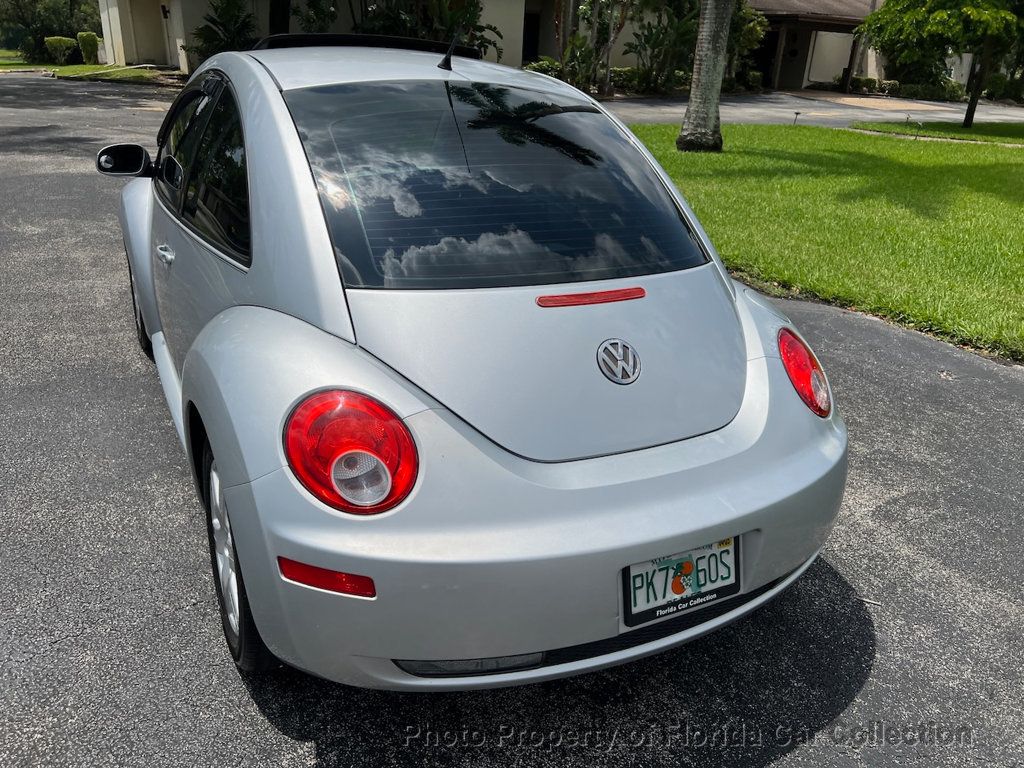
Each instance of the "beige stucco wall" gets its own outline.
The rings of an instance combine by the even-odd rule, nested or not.
[[[170,16],[168,20],[170,41],[173,48],[168,63],[185,71],[189,68],[188,57],[183,48],[187,41],[183,17],[183,0],[164,0],[170,10]]]
[[[500,30],[503,38],[498,42],[503,50],[501,63],[508,66],[519,67],[522,63],[523,33],[523,22],[525,10],[525,0],[487,0],[483,5],[481,24],[492,24]],[[488,55],[489,59],[496,60],[495,52],[491,50]]]
[[[970,75],[972,56],[970,53],[952,57],[946,59],[946,64],[950,71],[950,75],[952,79],[962,84],[966,85]]]
[[[850,54],[854,39],[853,34],[816,31],[811,38],[811,50],[805,82],[831,82],[835,76],[840,75],[849,63]]]
[[[164,35],[164,30],[160,7],[160,0],[126,0],[130,5],[130,10],[134,34],[135,48],[133,58],[128,63],[140,64],[144,63],[159,64],[167,64],[167,47]]]
[[[628,21],[617,39],[612,51],[611,62],[611,66],[618,67],[636,66],[636,56],[624,54],[624,47],[629,43],[634,41],[635,24],[631,21]]]
[[[118,63],[123,64],[125,60],[124,45],[121,27],[120,10],[114,0],[99,0],[99,7],[103,37],[103,43],[108,63]]]

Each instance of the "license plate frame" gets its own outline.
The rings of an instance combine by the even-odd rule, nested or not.
[[[651,560],[629,565],[621,570],[621,576],[623,603],[623,622],[627,628],[634,628],[654,621],[695,611],[739,594],[742,588],[741,553],[741,536],[733,536],[716,542]],[[631,575],[634,568],[642,567],[649,571],[652,567],[656,571],[665,563],[681,562],[683,558],[706,551],[719,551],[712,549],[731,539],[735,578],[730,584],[714,589],[692,593],[687,597],[685,592],[676,598],[634,611],[633,604],[633,587]]]

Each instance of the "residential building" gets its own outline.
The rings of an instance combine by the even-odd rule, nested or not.
[[[121,64],[137,64],[146,63],[178,67],[187,73],[195,62],[181,48],[191,41],[191,32],[203,23],[203,17],[209,10],[208,0],[99,0],[105,50],[108,61]],[[534,60],[540,55],[554,55],[554,14],[555,0],[484,0],[482,22],[496,26],[501,31],[502,63],[519,67],[525,60]],[[250,0],[260,35],[267,35],[269,0]],[[337,2],[338,17],[331,31],[350,32],[353,24],[349,2]],[[615,63],[626,65],[619,50]],[[298,31],[293,19],[293,31]]]
[[[815,82],[830,82],[852,63],[855,74],[881,78],[883,73],[879,55],[863,46],[855,51],[853,31],[882,0],[747,0],[768,18],[769,30],[754,57],[767,88],[796,90]],[[195,63],[182,49],[209,9],[208,0],[99,0],[106,60],[120,64],[148,63],[173,66],[188,72]],[[483,21],[501,30],[502,63],[515,67],[544,55],[555,56],[555,0],[483,0]],[[631,27],[625,28],[612,55],[613,66],[629,66],[635,63],[622,49],[632,37]],[[270,0],[250,0],[260,35],[266,35]],[[331,31],[346,32],[352,30],[351,3],[338,1],[338,17]],[[964,82],[967,68],[961,60],[950,63],[954,76]]]
[[[854,51],[855,38],[852,32],[878,4],[878,0],[748,0],[749,4],[765,15],[769,23],[769,29],[760,47],[754,54],[758,69],[763,73],[765,86],[781,90],[798,90],[814,82],[830,82],[837,76],[841,76],[845,68],[852,65],[854,74],[872,77],[882,77],[882,71],[877,53],[864,47]]]

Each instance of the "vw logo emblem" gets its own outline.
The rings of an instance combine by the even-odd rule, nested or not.
[[[613,383],[624,385],[630,384],[638,378],[641,372],[641,365],[639,357],[634,349],[624,341],[619,339],[607,339],[598,347],[597,356],[598,365],[602,373]]]

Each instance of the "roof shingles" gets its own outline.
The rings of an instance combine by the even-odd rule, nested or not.
[[[769,16],[776,15],[794,15],[812,17],[840,19],[855,19],[862,20],[872,9],[872,5],[876,6],[880,3],[873,3],[869,0],[749,0],[749,4],[754,8]]]

